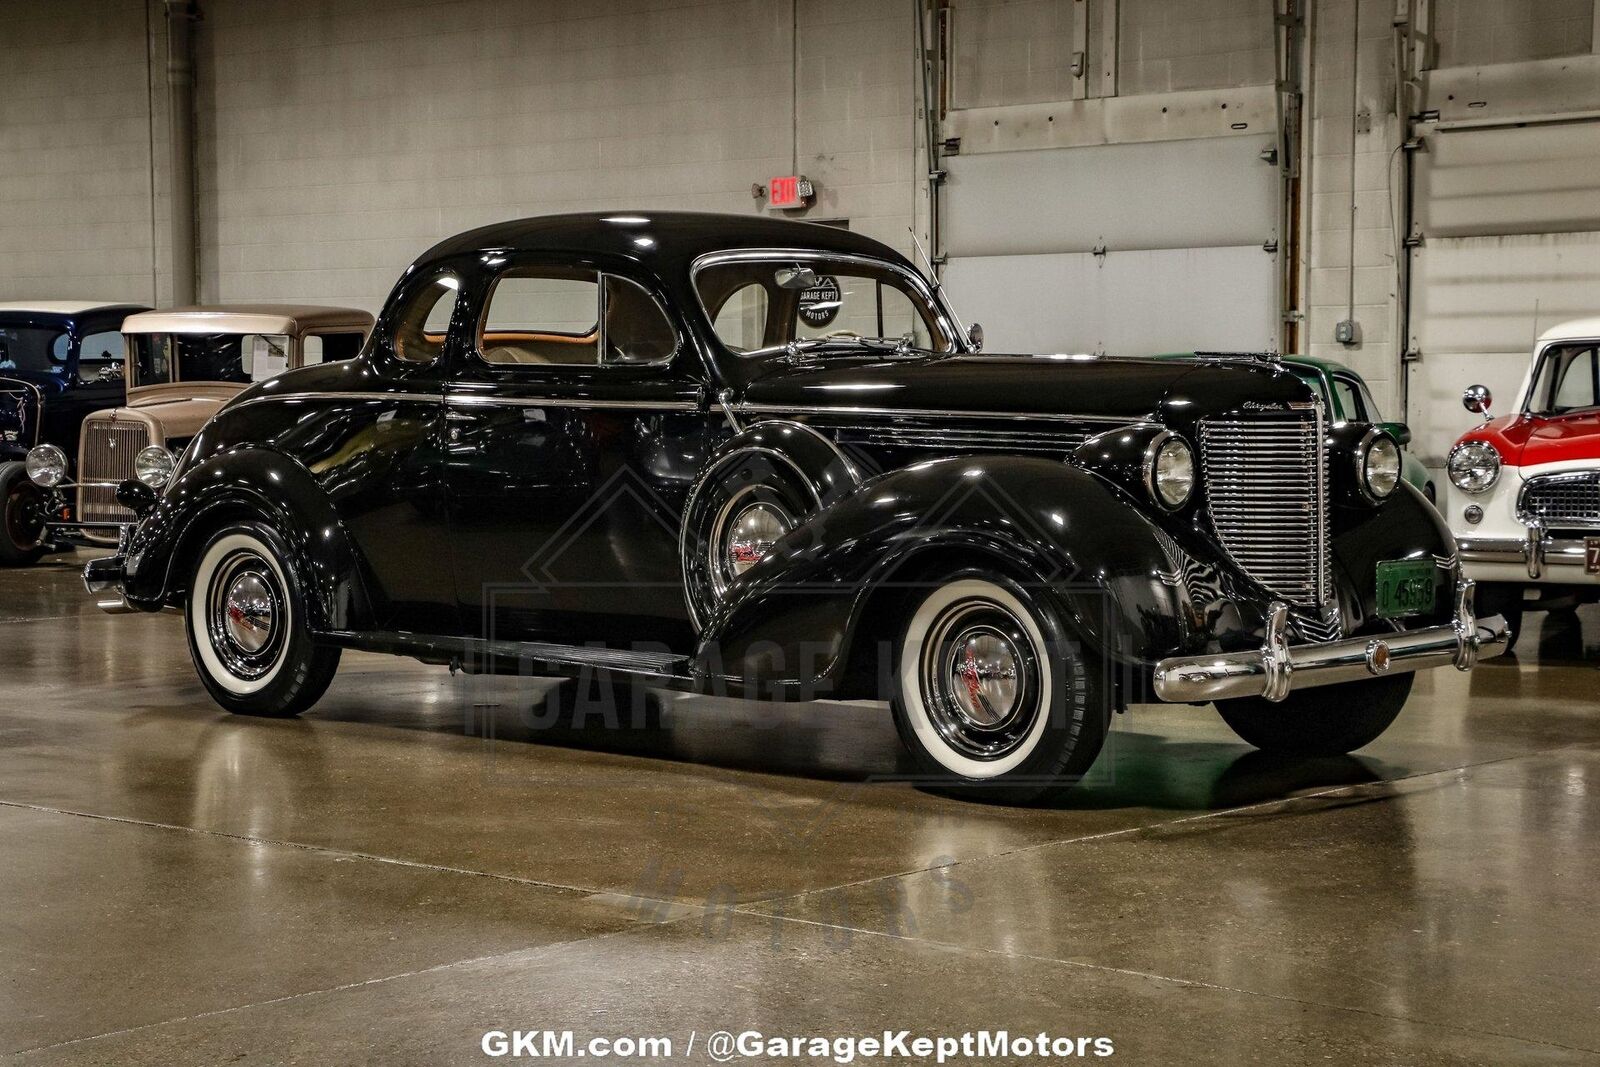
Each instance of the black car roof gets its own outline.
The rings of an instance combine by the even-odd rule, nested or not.
[[[114,322],[113,328],[119,331],[123,320],[132,314],[150,310],[147,305],[131,304],[96,305],[68,312],[39,308],[16,307],[0,309],[0,325],[71,328],[86,323]]]
[[[438,243],[417,261],[421,263],[481,251],[545,251],[618,256],[644,263],[681,266],[703,254],[721,250],[756,248],[792,248],[863,255],[903,262],[903,257],[883,243],[839,227],[764,216],[713,213],[620,210],[542,216],[498,223],[471,230]]]

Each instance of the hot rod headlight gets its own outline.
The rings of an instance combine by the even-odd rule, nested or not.
[[[1166,509],[1175,510],[1187,502],[1192,494],[1195,482],[1195,468],[1192,450],[1182,438],[1168,432],[1155,437],[1147,451],[1146,485],[1153,498]]]
[[[1502,461],[1498,451],[1486,441],[1467,441],[1456,445],[1449,454],[1447,460],[1447,472],[1452,484],[1465,492],[1477,494],[1485,492],[1495,484],[1501,471]]]
[[[170,481],[175,469],[175,460],[171,452],[159,445],[151,445],[140,450],[135,459],[135,473],[138,480],[155,489],[161,489]]]
[[[1401,471],[1401,454],[1398,444],[1385,433],[1375,432],[1368,436],[1359,455],[1361,484],[1364,491],[1372,500],[1381,501],[1391,495],[1399,484]]]
[[[24,467],[28,478],[37,485],[44,488],[53,488],[65,479],[68,468],[68,460],[62,449],[52,444],[42,444],[34,447],[26,455]]]

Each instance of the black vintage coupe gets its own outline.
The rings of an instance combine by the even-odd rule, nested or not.
[[[75,466],[82,424],[90,413],[120,406],[124,401],[124,344],[121,328],[126,316],[149,309],[139,305],[73,301],[46,301],[0,304],[0,564],[27,564],[35,561],[54,545],[47,523],[73,520],[70,504],[65,515],[51,511],[48,496],[30,481],[25,464],[29,451],[42,444],[54,445]]]
[[[1504,624],[1476,620],[1448,528],[1401,476],[1395,440],[1366,423],[1332,423],[1310,388],[1271,359],[1218,357],[1213,364],[979,354],[981,331],[964,331],[937,285],[885,245],[847,231],[779,220],[698,214],[614,213],[538,218],[482,228],[437,244],[405,271],[357,360],[284,374],[235,398],[192,440],[163,490],[128,482],[120,497],[143,516],[117,556],[90,564],[85,580],[109,610],[183,609],[198,674],[218,703],[235,712],[290,716],[313,705],[331,682],[343,648],[377,650],[486,671],[530,664],[561,675],[602,668],[641,683],[776,699],[886,698],[925,781],[1019,802],[1045,796],[1083,774],[1102,746],[1112,712],[1136,701],[1213,702],[1240,736],[1264,749],[1341,753],[1372,742],[1401,711],[1418,668],[1471,665],[1504,649]]]

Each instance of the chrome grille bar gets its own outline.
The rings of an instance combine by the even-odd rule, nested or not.
[[[1331,598],[1327,463],[1322,410],[1318,408],[1303,412],[1242,413],[1202,420],[1200,428],[1202,467],[1208,512],[1221,544],[1238,567],[1272,593],[1300,606],[1319,606]]]
[[[1519,496],[1518,507],[1519,516],[1525,522],[1547,528],[1600,529],[1600,471],[1576,471],[1538,476],[1528,479]]]
[[[140,450],[151,443],[146,426],[141,423],[92,420],[84,422],[80,450],[78,478],[80,484],[78,510],[80,520],[87,522],[132,522],[135,514],[115,500],[115,484],[135,477],[135,458]]]

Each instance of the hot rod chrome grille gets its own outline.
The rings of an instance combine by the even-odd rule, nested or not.
[[[151,443],[146,426],[141,423],[91,420],[83,424],[78,476],[81,487],[79,491],[79,517],[84,522],[132,522],[135,517],[132,511],[115,502],[115,484],[135,477],[135,458],[140,450]]]
[[[1241,569],[1270,592],[1297,606],[1320,605],[1331,598],[1328,532],[1328,475],[1321,409],[1303,413],[1245,413],[1202,420],[1200,430],[1202,465],[1208,512],[1222,546]]]
[[[1522,489],[1518,506],[1519,515],[1525,522],[1536,523],[1545,527],[1570,527],[1600,530],[1600,471],[1578,471],[1530,478]]]

